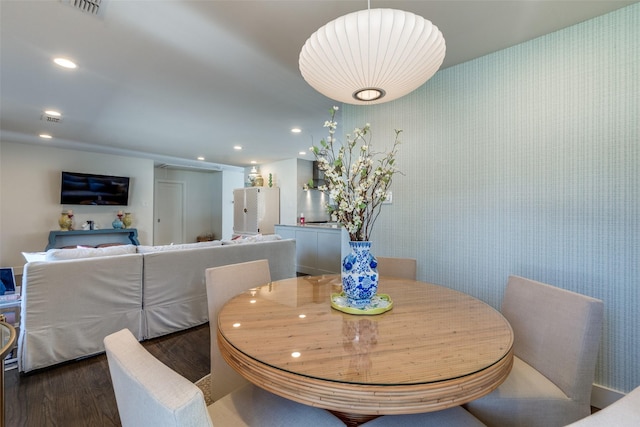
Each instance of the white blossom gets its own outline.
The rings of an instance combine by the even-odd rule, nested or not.
[[[395,168],[395,161],[400,131],[395,131],[396,136],[391,151],[384,153],[375,153],[370,143],[370,124],[368,123],[362,128],[355,128],[352,134],[347,134],[345,144],[339,144],[334,136],[337,126],[335,114],[339,107],[335,106],[330,111],[332,119],[325,122],[325,127],[329,128],[329,136],[319,147],[313,146],[311,151],[315,154],[319,168],[325,172],[325,185],[319,188],[329,194],[329,201],[326,205],[332,221],[340,222],[350,234],[351,240],[368,240],[374,223],[380,211],[382,202],[386,201],[386,195],[394,174],[399,171]]]

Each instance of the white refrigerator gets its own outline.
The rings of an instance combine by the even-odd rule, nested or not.
[[[234,190],[234,224],[233,231],[235,235],[273,234],[275,225],[279,223],[280,219],[280,211],[279,188],[275,187],[248,187]]]

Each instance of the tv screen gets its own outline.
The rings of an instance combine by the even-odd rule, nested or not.
[[[68,172],[63,171],[61,175],[61,192],[60,203],[74,205],[128,205],[129,183],[129,177],[122,177],[102,175]]]

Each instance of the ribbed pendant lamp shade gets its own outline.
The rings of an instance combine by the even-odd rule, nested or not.
[[[299,68],[304,79],[319,92],[334,100],[352,104],[376,104],[397,99],[415,90],[435,74],[444,60],[446,48],[443,36],[439,29],[429,21],[412,13],[391,9],[369,9],[348,14],[328,23],[313,34],[305,43],[299,56]]]

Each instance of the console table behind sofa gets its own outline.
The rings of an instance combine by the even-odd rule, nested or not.
[[[48,244],[44,251],[54,248],[61,248],[67,246],[83,245],[92,246],[96,246],[100,244],[113,243],[132,244],[139,245],[137,229],[131,228],[125,229],[110,229],[88,230],[54,231],[50,231]]]

